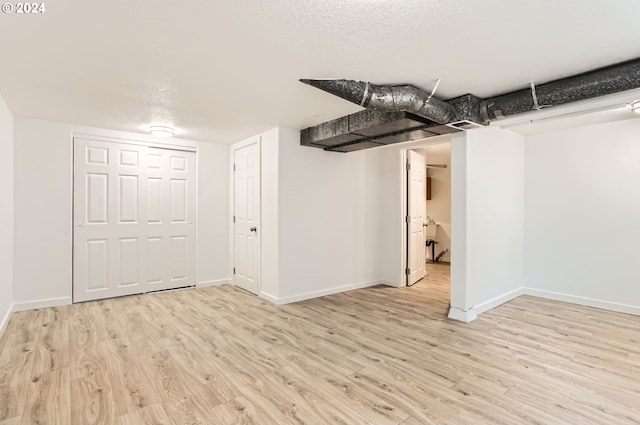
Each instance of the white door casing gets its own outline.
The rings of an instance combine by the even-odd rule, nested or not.
[[[132,143],[118,143],[82,138],[74,138],[74,191],[73,300],[77,302],[149,292],[155,290],[195,285],[195,153],[158,149]],[[173,160],[185,170],[171,170],[171,154],[180,159]],[[186,219],[175,224],[175,213]],[[153,168],[159,158],[162,164],[160,169]]]
[[[233,229],[234,258],[233,265],[233,284],[254,294],[258,293],[258,280],[260,248],[260,163],[259,139],[252,143],[238,148],[233,151],[233,214],[234,218]]]
[[[407,279],[407,285],[411,285],[425,277],[425,249],[424,226],[426,210],[426,167],[425,158],[417,152],[410,150],[407,153],[407,161],[408,165],[407,170],[407,211],[408,215],[407,232],[407,267],[409,271]]]

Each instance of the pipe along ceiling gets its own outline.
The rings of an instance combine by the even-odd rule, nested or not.
[[[300,81],[366,108],[362,111],[301,130],[301,144],[338,152],[349,152],[379,146],[431,137],[488,125],[490,122],[511,116],[639,88],[640,84],[640,58],[550,82],[485,99],[469,94],[447,100],[442,100],[411,85],[378,85],[367,82],[340,79],[332,80],[301,79]]]

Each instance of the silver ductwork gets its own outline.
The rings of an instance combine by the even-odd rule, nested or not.
[[[538,85],[531,84],[528,88],[504,94],[483,100],[480,105],[482,118],[486,121],[493,121],[511,116],[598,97],[640,88],[640,60],[635,60],[617,64],[584,73]]]
[[[378,85],[366,82],[351,80],[323,80],[301,79],[302,82],[330,93],[368,109],[384,112],[409,112],[440,124],[445,124],[451,121],[455,113],[454,107],[412,85]]]
[[[367,82],[341,79],[329,80],[319,80],[301,79],[300,81],[366,108],[362,111],[305,129],[301,131],[301,144],[337,152],[346,152],[441,135],[481,127],[493,121],[520,114],[640,88],[640,58],[538,85],[530,82],[530,87],[484,99],[468,94],[444,101],[411,85],[378,85]]]

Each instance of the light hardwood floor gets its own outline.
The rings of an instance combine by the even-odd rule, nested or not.
[[[449,266],[429,264],[430,276],[412,287],[399,289],[380,286],[278,307],[231,286],[152,294],[15,313],[0,343],[0,424],[370,424],[451,424],[616,424],[640,424],[640,318],[524,296],[484,314],[469,325],[447,320]]]

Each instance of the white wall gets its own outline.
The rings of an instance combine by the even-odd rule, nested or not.
[[[288,302],[373,284],[373,273],[365,267],[365,211],[364,152],[356,152],[347,154],[328,152],[315,148],[300,146],[298,130],[280,128],[279,133],[278,185],[279,189],[278,213],[279,263],[279,299]]]
[[[198,194],[199,198],[197,232],[198,267],[196,272],[198,284],[214,284],[228,281],[229,250],[228,181],[228,146],[172,139],[159,140],[143,134],[135,134],[20,118],[15,118],[15,216],[14,299],[18,310],[71,303],[72,285],[72,133],[77,133],[144,141],[159,141],[172,144],[195,146],[198,150]]]
[[[524,191],[524,137],[508,130],[489,128],[467,132],[466,151],[466,282],[467,291],[466,305],[456,307],[472,308],[476,314],[489,309],[522,293],[523,279]]]
[[[228,160],[229,146],[223,144],[196,142],[198,163],[198,187],[197,248],[198,252],[197,271],[198,284],[202,285],[226,283],[230,281],[229,267],[230,259],[230,252],[228,238],[230,225],[229,208],[229,164]]]
[[[589,305],[640,314],[640,219],[640,118],[528,136],[526,140],[525,221],[525,284],[529,293]]]
[[[402,271],[405,267],[405,259],[402,252],[403,236],[405,229],[403,214],[402,170],[401,153],[403,149],[396,146],[365,150],[365,220],[367,227],[365,237],[367,249],[366,267],[383,283],[393,286],[399,286],[404,285],[406,279],[402,279]]]
[[[2,273],[0,280],[0,337],[8,321],[13,307],[13,283],[14,275],[13,271],[14,215],[14,165],[13,161],[14,155],[14,119],[3,99],[0,95],[0,193],[2,197],[0,204],[0,269]]]
[[[260,135],[261,145],[261,223],[260,236],[262,261],[261,262],[260,289],[261,295],[275,301],[278,297],[279,291],[279,226],[278,211],[280,199],[278,174],[279,170],[279,146],[280,128],[275,128]]]

